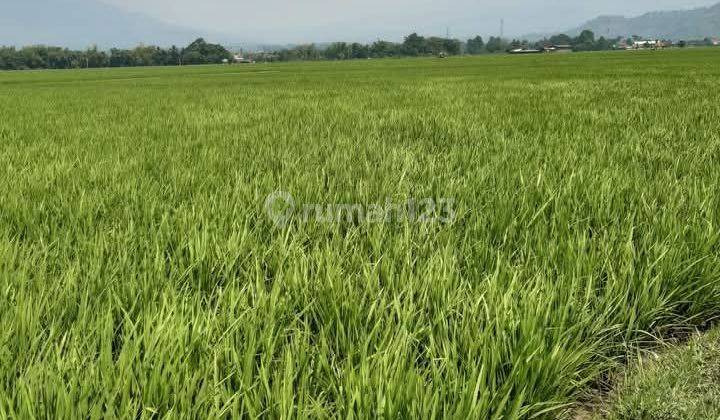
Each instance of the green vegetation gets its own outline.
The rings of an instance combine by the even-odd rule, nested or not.
[[[704,336],[695,337],[688,345],[673,349],[648,360],[641,360],[627,375],[621,387],[617,390],[608,407],[602,413],[606,418],[635,420],[646,419],[703,419],[712,420],[720,418],[720,332],[716,331]]]
[[[107,52],[93,47],[83,51],[75,51],[59,47],[31,46],[20,48],[0,46],[0,70],[57,69],[194,65],[201,64],[219,64],[232,59],[232,54],[221,45],[207,43],[204,39],[200,38],[184,48],[165,48],[141,45],[133,49],[120,49],[114,48]],[[247,56],[262,62],[338,60],[399,57],[422,57],[448,55],[501,53],[511,48],[528,47],[528,42],[516,40],[509,42],[498,37],[491,37],[486,44],[480,35],[464,43],[456,39],[424,37],[414,33],[407,36],[401,44],[380,40],[368,45],[357,43],[336,42],[321,48],[313,44],[302,45],[270,52],[254,52]],[[560,35],[536,43],[535,47],[540,48],[550,43],[571,45],[576,51],[605,50],[612,49],[614,44],[602,37],[596,41],[593,32],[586,31],[576,38]]]
[[[311,44],[301,45],[276,51],[247,53],[248,57],[258,61],[268,62],[338,60],[378,58],[390,58],[471,55],[501,53],[518,48],[542,48],[553,45],[568,45],[575,51],[604,51],[611,50],[624,43],[632,45],[633,40],[641,39],[636,37],[625,40],[618,38],[610,40],[601,37],[596,40],[593,32],[585,30],[576,38],[561,34],[531,44],[525,40],[506,40],[499,37],[490,37],[487,43],[479,35],[465,42],[455,39],[436,37],[424,37],[414,33],[407,36],[402,43],[379,41],[369,44],[337,42],[321,47]],[[57,69],[71,69],[119,67],[168,66],[210,64],[219,64],[232,59],[232,54],[221,45],[208,43],[200,38],[184,48],[148,46],[142,45],[132,49],[112,49],[108,52],[93,47],[83,51],[75,51],[59,47],[31,46],[20,48],[0,46],[0,70]],[[677,46],[712,46],[712,40],[708,38],[703,41],[683,41]],[[665,45],[672,45],[672,41],[666,41]]]
[[[58,47],[38,46],[30,46],[19,49],[12,47],[0,47],[0,70],[57,69],[70,69],[116,67],[165,66],[174,66],[186,64],[220,64],[225,59],[231,59],[232,55],[221,45],[207,43],[204,39],[199,38],[185,48],[179,49],[175,46],[165,49],[155,46],[139,46],[133,49],[112,49],[108,52],[102,51],[95,46],[84,51],[76,51]]]
[[[424,37],[414,33],[405,37],[403,43],[396,43],[385,41],[377,41],[371,44],[337,42],[331,44],[325,48],[318,48],[314,44],[302,45],[269,53],[256,53],[251,55],[259,61],[302,61],[355,59],[401,57],[414,57],[463,54],[472,55],[503,53],[510,49],[523,48],[542,48],[552,45],[568,45],[575,51],[605,51],[614,49],[616,45],[626,41],[619,37],[610,41],[603,37],[596,39],[593,31],[583,31],[579,36],[574,38],[564,34],[555,36],[532,43],[525,40],[508,40],[497,37],[491,36],[486,43],[480,35],[463,42],[454,39],[435,37]]]
[[[720,57],[712,50],[336,62],[9,73],[0,73],[0,178],[5,181],[0,207],[0,417],[211,417],[234,414],[250,417],[407,417],[508,418],[564,416],[582,393],[618,368],[630,350],[679,327],[700,326],[720,314],[720,106]],[[278,228],[263,213],[265,197],[276,190],[291,192],[297,203],[373,203],[429,197],[455,199],[456,219],[448,223],[291,222]]]

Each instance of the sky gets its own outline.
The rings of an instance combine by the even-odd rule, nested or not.
[[[605,0],[601,1],[559,0],[261,0],[91,0],[104,2],[128,11],[145,14],[172,24],[195,29],[224,34],[251,42],[283,43],[319,42],[336,40],[359,41],[370,41],[378,39],[399,40],[402,36],[415,31],[422,34],[444,36],[448,31],[454,38],[476,34],[485,35],[500,34],[500,20],[505,19],[505,36],[570,29],[600,15],[623,15],[629,17],[656,10],[679,10],[711,5],[719,0]]]

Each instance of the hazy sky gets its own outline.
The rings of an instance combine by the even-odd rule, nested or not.
[[[475,33],[486,35],[500,33],[500,18],[505,18],[505,34],[509,36],[532,32],[564,30],[572,28],[599,15],[616,14],[632,16],[655,10],[674,10],[710,5],[719,0],[605,0],[599,1],[561,0],[261,0],[95,0],[103,1],[130,11],[139,12],[183,26],[239,36],[248,41],[265,42],[297,42],[335,40],[339,39],[365,41],[381,38],[398,39],[409,32],[416,31],[426,34],[444,35],[448,26],[452,36],[465,36]]]

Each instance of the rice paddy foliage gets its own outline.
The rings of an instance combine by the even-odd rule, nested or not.
[[[4,180],[0,209],[0,416],[18,418],[332,417],[518,418],[563,416],[582,393],[619,366],[629,349],[680,328],[700,326],[720,313],[720,105],[720,55],[714,50],[338,62],[268,65],[0,73],[0,179]],[[276,190],[289,192],[298,203],[372,203],[430,197],[454,199],[456,217],[448,223],[289,222],[278,228],[264,213],[265,198]]]

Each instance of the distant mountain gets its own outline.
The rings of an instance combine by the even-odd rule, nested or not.
[[[142,43],[163,46],[176,45],[186,45],[196,38],[206,34],[162,22],[144,15],[130,13],[113,6],[91,0],[12,0],[3,2],[0,6],[0,45],[13,46],[22,46],[34,44],[41,44],[74,48],[84,48],[94,44],[101,48],[120,47],[132,47]]]
[[[607,38],[624,37],[634,35],[651,38],[678,40],[701,39],[708,37],[720,36],[720,3],[713,6],[681,11],[665,11],[651,12],[637,17],[629,18],[621,16],[601,16],[564,33],[575,37],[583,30],[588,29],[594,32],[597,37],[603,36]],[[546,34],[527,35],[530,38],[543,38]]]

